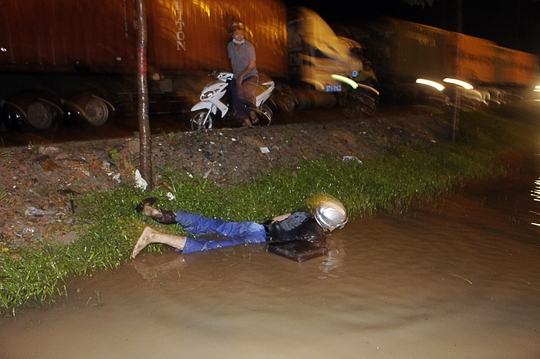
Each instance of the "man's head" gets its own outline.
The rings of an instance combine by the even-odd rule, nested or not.
[[[245,34],[245,28],[243,23],[239,22],[235,22],[230,26],[229,31],[234,42],[235,41],[241,42],[244,40]]]
[[[315,218],[317,222],[321,227],[330,232],[336,229],[342,229],[348,220],[346,210],[342,203],[336,199],[330,199],[324,201],[317,205],[315,212]]]

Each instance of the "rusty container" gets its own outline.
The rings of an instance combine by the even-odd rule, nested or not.
[[[99,2],[84,0],[4,0],[0,25],[0,72],[15,72],[19,71],[65,73],[94,73],[133,74],[137,73],[136,54],[137,25],[134,2],[130,0]],[[225,0],[215,1],[193,0],[147,0],[148,44],[148,64],[165,73],[181,74],[212,70],[229,69],[230,65],[226,52],[226,46],[230,38],[227,30],[233,21],[243,21],[246,27],[246,38],[255,44],[258,67],[271,76],[287,77],[286,8],[279,0]]]
[[[393,59],[394,63],[393,67],[397,73],[404,77],[411,79],[415,79],[420,77],[429,78],[437,78],[444,70],[446,66],[446,49],[447,39],[446,34],[443,30],[432,27],[401,20],[389,19],[393,24],[395,31],[395,40],[392,44],[394,55]]]
[[[539,62],[538,57],[532,54],[506,48],[495,46],[494,50],[496,54],[497,71],[496,75],[495,82],[505,84],[525,86],[535,86],[538,80]]]
[[[449,65],[445,74],[448,77],[456,77],[460,79],[474,84],[483,83],[492,83],[495,77],[496,69],[495,54],[493,50],[494,43],[487,40],[458,33],[452,32],[448,32],[447,64]]]
[[[440,29],[393,18],[386,18],[380,22],[369,27],[371,42],[368,46],[376,50],[376,58],[380,63],[373,65],[381,71],[381,77],[399,81],[413,81],[417,78],[423,78],[438,79],[445,70],[446,66],[446,55],[447,41],[446,32]]]
[[[228,29],[233,22],[243,22],[246,29],[246,39],[254,44],[257,57],[257,68],[271,76],[287,77],[286,8],[280,1],[273,0],[257,1],[247,0],[223,1],[167,0],[156,0],[147,2],[148,12],[149,38],[148,56],[150,64],[168,73],[182,73],[200,70],[208,71],[230,69],[230,62],[227,56],[226,47],[231,40]]]
[[[439,81],[446,77],[456,77],[474,84],[511,84],[523,86],[528,86],[538,80],[538,57],[532,54],[522,52],[497,46],[494,42],[484,39],[393,18],[385,18],[380,21],[365,24],[364,30],[367,34],[363,40],[367,47],[367,52],[372,60],[380,78],[392,81],[412,81],[416,78],[421,77]]]
[[[75,72],[122,73],[131,72],[135,64],[135,35],[133,27],[133,5],[131,1],[115,1],[103,2],[63,0],[52,0],[48,1],[34,0],[21,1],[13,0],[3,0],[2,20],[0,26],[0,71],[61,72]]]

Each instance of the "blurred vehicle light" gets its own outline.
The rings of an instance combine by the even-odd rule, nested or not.
[[[342,82],[343,82],[349,85],[354,89],[355,89],[358,87],[358,83],[357,83],[353,80],[347,77],[340,75],[336,74],[332,74],[331,77],[336,80]]]
[[[447,78],[443,79],[443,82],[450,83],[460,86],[468,90],[470,90],[474,88],[473,86],[466,82],[461,80],[450,78]]]
[[[445,87],[441,84],[437,83],[437,82],[425,79],[418,78],[416,81],[416,83],[430,86],[440,91],[444,90]]]

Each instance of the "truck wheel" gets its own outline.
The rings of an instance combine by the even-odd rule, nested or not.
[[[210,113],[210,111],[199,111],[192,117],[191,117],[190,121],[191,129],[195,131],[198,131],[204,129],[211,129],[213,124],[212,117]]]
[[[362,106],[361,104],[355,101],[352,101],[348,100],[344,105],[343,112],[344,116],[349,119],[354,118],[358,118],[363,111]]]
[[[368,116],[372,116],[375,114],[377,107],[377,106],[374,100],[366,100],[364,106],[362,107],[362,111]]]
[[[280,99],[280,100],[278,104],[280,110],[286,113],[290,113],[294,111],[296,107],[296,102],[291,96],[287,95],[283,95]]]
[[[56,120],[57,114],[55,110],[48,104],[40,101],[37,101],[30,104],[27,108],[26,119],[30,125],[34,128],[42,130],[49,129]]]
[[[88,123],[94,126],[101,126],[106,123],[109,117],[109,107],[105,102],[98,98],[93,98],[86,104],[85,109],[86,119]]]

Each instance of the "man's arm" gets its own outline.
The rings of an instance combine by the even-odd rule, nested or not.
[[[284,214],[274,217],[271,221],[271,223],[278,221],[281,221],[287,218],[292,214],[290,213],[286,213],[288,214]]]
[[[237,80],[237,83],[241,85],[243,81],[245,76],[251,73],[251,72],[256,66],[256,62],[255,60],[251,60],[245,70],[240,74]]]

